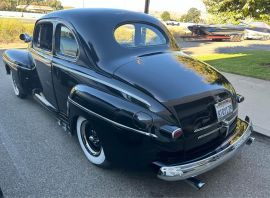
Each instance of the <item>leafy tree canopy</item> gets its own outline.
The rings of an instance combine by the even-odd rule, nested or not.
[[[187,13],[187,14],[182,15],[180,19],[180,21],[185,22],[199,23],[201,21],[200,16],[201,18],[201,14],[200,10],[199,10],[196,8],[190,8]]]
[[[221,23],[231,22],[234,23],[238,23],[246,18],[252,18],[256,20],[262,20],[270,22],[270,0],[203,0],[206,6],[208,12],[212,14],[217,18],[215,19],[219,19]]]
[[[164,11],[161,15],[161,17],[163,21],[167,21],[171,19],[170,13],[168,11]]]

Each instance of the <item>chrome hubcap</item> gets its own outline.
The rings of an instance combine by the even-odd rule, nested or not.
[[[101,146],[100,141],[95,130],[93,128],[91,124],[87,121],[86,121],[82,123],[81,130],[81,135],[83,142],[84,145],[87,150],[91,155],[96,156],[100,155],[102,147]]]

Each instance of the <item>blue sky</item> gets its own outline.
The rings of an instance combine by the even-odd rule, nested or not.
[[[60,0],[64,6],[71,6],[76,7],[78,8],[83,7],[83,1],[85,2],[84,3],[85,7],[100,8],[100,7],[107,8],[117,8],[130,10],[139,11],[143,11],[144,5],[145,0],[65,0]],[[151,1],[150,6],[150,10],[155,11],[163,11],[168,10],[166,11],[182,12],[186,12],[189,8],[194,7],[195,7],[203,11],[205,11],[205,9],[204,5],[201,0],[149,0]]]

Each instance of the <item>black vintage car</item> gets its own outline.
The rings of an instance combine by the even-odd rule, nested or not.
[[[31,95],[41,104],[56,115],[59,122],[67,131],[78,136],[79,143],[87,159],[98,166],[105,167],[110,164],[125,163],[137,166],[150,165],[157,169],[158,177],[165,180],[172,181],[189,179],[216,167],[233,156],[243,145],[252,143],[252,125],[247,116],[245,120],[238,119],[238,103],[242,101],[243,97],[236,94],[234,89],[225,77],[212,67],[181,52],[176,42],[163,24],[156,19],[145,14],[122,10],[106,9],[74,9],[64,11],[54,12],[46,15],[36,22],[33,38],[26,34],[19,35],[21,39],[30,43],[27,50],[6,50],[3,56],[7,74],[11,74],[15,94],[22,99]],[[201,183],[196,183],[199,188]]]

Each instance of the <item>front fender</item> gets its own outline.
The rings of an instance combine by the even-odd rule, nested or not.
[[[16,76],[17,77],[19,86],[25,90],[28,94],[31,94],[33,89],[35,88],[39,88],[39,82],[38,77],[33,59],[31,55],[27,50],[22,50],[13,49],[9,50],[6,50],[3,54],[3,60],[7,74],[11,74],[11,70]]]
[[[16,70],[19,68],[23,70],[33,70],[35,67],[35,65],[32,57],[30,53],[26,50],[10,49],[11,50],[6,50],[3,54],[3,59],[4,63],[13,69]]]

